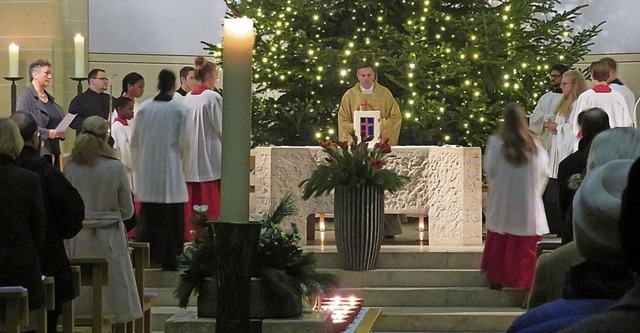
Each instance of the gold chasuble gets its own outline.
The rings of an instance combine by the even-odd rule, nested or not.
[[[380,129],[383,141],[388,138],[390,145],[397,145],[402,121],[402,116],[400,112],[399,107],[392,94],[386,87],[374,82],[372,93],[363,93],[359,83],[347,91],[342,98],[338,113],[338,129],[339,139],[351,141],[350,133],[353,131],[354,112],[358,110],[365,111],[373,110],[380,111],[381,123]]]

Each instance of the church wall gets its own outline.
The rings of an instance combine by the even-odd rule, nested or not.
[[[29,62],[40,58],[49,60],[53,65],[54,77],[52,85],[49,89],[59,103],[66,109],[70,101],[76,95],[76,83],[70,79],[74,74],[74,61],[73,38],[77,32],[85,36],[85,44],[87,51],[90,44],[89,35],[89,0],[0,0],[0,77],[8,75],[8,45],[13,42],[20,45],[19,75],[26,78],[17,82],[18,94],[28,85],[27,70]],[[169,68],[177,72],[182,65],[192,64],[194,55],[151,55],[124,53],[116,54],[92,52],[86,51],[85,59],[87,59],[86,71],[94,67],[104,68],[112,79],[114,95],[119,95],[121,88],[121,79],[128,72],[137,71],[146,78],[145,94],[141,100],[154,96],[157,75],[160,69]],[[640,98],[640,50],[609,54],[620,63],[619,68],[620,79],[627,84],[636,95]],[[0,78],[0,118],[10,115],[10,82]],[[578,66],[582,68],[605,55],[602,52],[588,55]],[[619,6],[609,10],[616,13],[625,8],[625,3],[630,5],[632,0],[616,0],[610,4]],[[68,152],[73,139],[66,140],[64,149]],[[607,25],[604,25],[603,37],[608,34]],[[624,21],[624,25],[633,25],[638,23]],[[594,49],[601,50],[600,45],[594,45]],[[161,10],[160,6],[149,11],[153,14],[153,10]],[[85,90],[87,84],[85,80],[82,86]],[[638,29],[628,29],[629,33]],[[627,48],[636,47],[630,44]]]
[[[62,93],[64,82],[64,73],[63,69],[65,40],[62,21],[63,11],[63,0],[38,1],[25,0],[21,1],[0,1],[0,77],[8,76],[8,48],[11,43],[15,43],[20,46],[19,69],[19,76],[25,78],[16,82],[18,96],[29,83],[28,76],[28,66],[30,62],[39,59],[44,59],[52,63],[54,75],[49,91],[57,98]],[[10,82],[0,78],[0,117],[7,117],[10,113]]]

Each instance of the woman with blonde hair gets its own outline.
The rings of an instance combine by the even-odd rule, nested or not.
[[[557,179],[559,165],[562,160],[577,150],[578,139],[573,133],[573,125],[575,102],[583,91],[587,89],[585,80],[582,73],[573,69],[564,73],[560,84],[563,96],[557,107],[553,118],[546,121],[543,126],[546,134],[551,135],[551,145],[549,149],[549,182],[543,196],[543,200],[550,230],[551,233],[557,234],[561,232],[562,228],[560,208],[558,200],[558,188]]]
[[[127,244],[126,232],[123,220],[132,216],[134,210],[128,177],[123,164],[115,156],[114,150],[108,145],[109,133],[109,122],[98,116],[91,116],[83,123],[81,133],[76,139],[70,160],[65,164],[64,175],[79,192],[85,204],[85,217],[82,230],[73,238],[66,242],[67,253],[70,257],[89,256],[107,257],[109,265],[109,283],[103,294],[103,313],[115,316],[114,332],[123,330],[125,323],[141,317],[142,313],[135,283],[135,278]],[[83,292],[78,300],[78,312],[90,313],[91,304],[90,293]]]
[[[484,167],[490,189],[487,202],[486,223],[487,233],[481,267],[493,289],[505,287],[528,290],[531,286],[536,260],[536,244],[544,233],[549,233],[541,195],[548,178],[547,167],[548,159],[543,147],[534,133],[528,129],[522,108],[515,103],[507,105],[503,113],[503,122],[497,133],[489,138],[485,154]]]
[[[191,145],[192,153],[189,166],[186,170],[186,177],[189,199],[185,207],[185,240],[190,240],[190,233],[194,228],[190,221],[193,205],[208,205],[207,217],[212,220],[218,219],[220,212],[221,147],[222,133],[222,96],[214,89],[219,74],[216,65],[212,62],[207,61],[204,57],[198,56],[195,60],[195,79],[200,82],[183,100],[188,109],[187,120],[191,129]]]

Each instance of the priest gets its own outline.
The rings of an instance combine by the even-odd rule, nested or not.
[[[397,145],[402,121],[402,116],[398,104],[389,89],[376,82],[376,74],[373,65],[368,62],[362,62],[357,67],[357,75],[358,83],[353,87],[346,91],[342,98],[338,113],[338,133],[340,141],[347,140],[351,140],[350,134],[353,130],[354,112],[359,111],[380,111],[381,131],[381,141],[389,139],[389,145]],[[395,235],[402,234],[402,230],[400,220],[406,220],[406,215],[395,215],[384,214],[384,231],[383,235],[387,239],[395,238]]]
[[[367,62],[362,62],[357,67],[357,75],[358,83],[344,94],[342,98],[338,113],[338,132],[340,140],[350,140],[350,134],[353,130],[354,114],[355,111],[367,111],[371,110],[380,111],[382,141],[388,138],[391,145],[397,145],[402,121],[402,116],[398,105],[391,92],[385,87],[376,82],[376,74],[373,65]]]

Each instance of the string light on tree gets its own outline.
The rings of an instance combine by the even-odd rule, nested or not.
[[[470,0],[454,4],[439,2],[437,7],[430,7],[429,0],[390,2],[375,0],[359,0],[357,8],[341,2],[313,0],[274,0],[267,3],[254,0],[243,0],[238,6],[246,16],[252,17],[258,34],[255,47],[254,80],[260,80],[260,90],[279,92],[280,98],[254,103],[254,144],[314,144],[316,139],[331,136],[328,129],[335,123],[335,112],[342,93],[356,82],[354,68],[362,60],[376,62],[380,82],[392,90],[401,107],[406,120],[401,133],[401,144],[431,144],[444,140],[444,132],[452,143],[482,145],[498,123],[499,111],[504,101],[522,101],[529,110],[546,88],[546,78],[549,64],[560,62],[572,65],[584,54],[580,45],[586,45],[591,37],[574,29],[568,17],[552,18],[560,14],[545,12],[555,0],[525,0],[516,7],[505,3],[491,8],[485,0]],[[542,30],[535,25],[535,20],[552,20]],[[490,82],[496,75],[503,80]],[[293,122],[309,126],[290,126]],[[374,50],[377,55],[363,53]],[[440,113],[440,107],[446,108],[446,112]],[[463,123],[458,119],[469,119]]]

